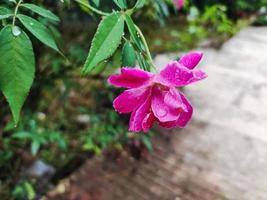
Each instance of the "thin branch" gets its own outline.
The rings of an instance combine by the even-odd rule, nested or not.
[[[12,25],[14,28],[15,24],[18,11],[19,8],[21,3],[22,3],[23,0],[19,0],[19,1],[16,6],[14,13]]]

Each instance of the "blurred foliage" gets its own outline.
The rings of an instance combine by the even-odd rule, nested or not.
[[[200,38],[209,38],[212,36],[216,35],[220,35],[221,38],[228,38],[237,32],[237,27],[235,27],[234,23],[227,17],[226,13],[227,9],[225,6],[221,5],[212,5],[214,6],[206,7],[202,15],[199,11],[195,6],[190,7],[189,14],[187,18],[189,22],[189,33],[193,34],[199,37]]]
[[[237,14],[241,12],[257,12],[261,7],[266,6],[267,6],[267,1],[265,0],[249,0],[251,1],[243,0],[234,0],[236,1],[230,0],[190,0],[188,1],[202,10],[206,9],[205,8],[205,7],[214,5],[219,4],[224,5],[230,9],[235,10],[233,11]]]
[[[16,199],[23,200],[21,199],[34,200],[36,198],[36,194],[33,186],[30,182],[26,181],[23,181],[23,182],[16,186],[12,192],[12,197],[13,195],[14,199]]]

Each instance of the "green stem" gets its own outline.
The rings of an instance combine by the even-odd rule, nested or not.
[[[76,2],[84,6],[94,12],[100,15],[105,16],[109,15],[109,13],[103,12],[95,8],[88,3],[88,4],[85,3],[80,0],[73,0]]]
[[[145,38],[142,32],[138,26],[135,26],[138,33],[144,45],[145,49],[145,51],[146,53],[150,63],[153,69],[153,70],[157,72],[157,70],[153,62],[153,59],[152,59],[150,51]]]
[[[16,19],[19,7],[23,0],[19,0],[19,1],[16,6],[14,13],[12,24],[13,28],[15,25]]]

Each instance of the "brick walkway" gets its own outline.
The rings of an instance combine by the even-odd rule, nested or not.
[[[64,193],[63,197],[57,196],[52,199],[53,193],[46,199],[69,200],[188,200],[267,200],[267,194],[267,28],[248,28],[226,43],[220,51],[210,50],[205,50],[205,59],[201,66],[209,76],[207,80],[186,88],[185,92],[195,107],[194,119],[186,129],[182,130],[165,131],[154,140],[155,152],[147,156],[146,160],[136,161],[123,154],[114,162],[100,158],[90,160],[77,172],[69,179],[64,181],[58,187],[56,193]],[[163,55],[156,58],[156,62],[160,65],[165,64],[173,55]]]

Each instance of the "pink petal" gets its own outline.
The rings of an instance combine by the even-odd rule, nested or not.
[[[187,112],[181,112],[179,117],[178,120],[166,122],[160,122],[159,125],[165,128],[173,128],[178,127],[183,128],[188,124],[192,117],[193,112],[193,108],[190,103],[182,93],[181,96],[182,100],[185,105],[187,109]]]
[[[151,73],[138,69],[125,67],[121,69],[121,74],[117,75],[111,75],[108,79],[109,84],[119,87],[130,88],[136,88],[144,85],[148,83],[150,79],[153,75]]]
[[[144,103],[138,108],[136,110],[132,112],[129,125],[129,131],[135,132],[139,132],[143,130],[143,121],[148,117],[146,116],[150,114],[150,109],[151,99],[150,95],[149,95]],[[146,124],[145,127],[146,129]]]
[[[181,128],[183,128],[188,124],[192,117],[193,113],[193,108],[191,104],[183,94],[181,94],[182,99],[187,108],[187,112],[183,112],[181,113],[179,118],[177,122],[177,125]]]
[[[143,88],[138,88],[130,89],[125,91],[120,95],[113,101],[113,106],[116,111],[120,113],[127,113],[132,112],[132,111],[137,109],[138,107],[144,103],[150,93],[150,89],[147,87],[141,87]]]
[[[200,61],[202,59],[203,55],[203,53],[199,52],[191,52],[187,54],[186,54],[180,58],[179,63],[186,67],[190,69],[194,69]]]
[[[200,70],[191,70],[185,67],[176,61],[173,61],[167,65],[165,69],[164,69],[160,72],[160,76],[170,83],[169,84],[173,86],[178,87],[184,86],[203,79],[207,77],[207,75],[203,72]]]
[[[185,104],[183,102],[181,95],[175,87],[171,87],[169,91],[166,94],[164,98],[164,101],[167,105],[176,109],[181,109],[186,112],[187,112],[187,108]]]
[[[164,122],[160,122],[159,125],[160,126],[164,128],[171,129],[172,128],[176,128],[177,126],[177,119],[176,121]]]
[[[154,114],[157,119],[161,122],[173,121],[178,119],[179,115],[179,109],[173,107],[167,104],[166,104],[164,100],[165,96],[164,92],[159,89],[160,88],[154,88],[152,92],[152,96],[151,107]]]
[[[148,132],[149,129],[152,128],[153,125],[156,119],[153,113],[151,112],[147,114],[142,123],[142,127],[144,132]]]

